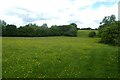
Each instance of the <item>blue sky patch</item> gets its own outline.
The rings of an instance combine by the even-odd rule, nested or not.
[[[103,6],[109,7],[113,5],[115,3],[111,2],[96,2],[96,3],[92,5],[92,9],[95,9],[100,8],[98,7],[105,5]]]

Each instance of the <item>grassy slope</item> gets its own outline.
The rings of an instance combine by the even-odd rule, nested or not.
[[[11,78],[22,77],[36,78],[41,77],[39,78],[47,77],[45,78],[52,77],[57,77],[55,78],[63,77],[72,78],[77,77],[82,78],[87,77],[85,78],[90,78],[110,77],[117,77],[117,47],[113,46],[104,45],[104,44],[97,43],[99,39],[97,38],[89,38],[87,37],[88,33],[88,31],[79,31],[78,33],[78,37],[44,37],[38,38],[3,38],[3,55],[2,53],[3,59],[3,77],[13,77]]]

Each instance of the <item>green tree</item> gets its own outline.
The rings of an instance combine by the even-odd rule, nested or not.
[[[67,31],[67,35],[72,37],[76,37],[77,35],[77,30],[76,26],[70,25],[69,26],[69,30]]]
[[[70,23],[70,25],[74,26],[77,30],[77,24],[75,23]]]
[[[4,36],[13,36],[13,37],[17,36],[17,26],[15,25],[10,24],[12,25],[7,24],[9,25],[5,26],[5,28],[3,32]]]
[[[119,37],[120,33],[119,29],[120,31],[120,26],[118,26],[118,23],[120,25],[120,22],[116,21],[117,22],[113,23],[107,27],[103,29],[103,31],[101,37],[101,42],[108,44],[114,45],[118,45],[119,43],[119,39],[120,35]]]
[[[101,23],[100,21],[100,25],[98,29],[99,33],[98,31],[98,35],[100,38],[104,29],[102,28],[107,27],[110,25],[112,25],[112,23],[115,23],[116,19],[115,15],[110,15],[112,16],[105,16],[102,21]]]
[[[0,20],[0,36],[4,35],[3,31],[4,31],[7,24],[4,20]]]
[[[53,27],[52,25],[50,29],[51,31],[51,35],[54,36],[60,36],[61,34],[60,29],[57,25],[53,25]]]
[[[24,26],[19,28],[18,29],[18,35],[21,36],[27,37],[31,37],[35,36],[35,31],[34,27],[27,25]]]
[[[105,16],[102,21],[101,23],[100,21],[100,24],[107,25],[109,25],[115,22],[116,19],[115,15],[112,14],[111,16]]]
[[[48,28],[47,24],[45,23],[40,27],[43,27]]]

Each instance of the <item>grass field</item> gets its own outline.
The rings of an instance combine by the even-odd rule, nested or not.
[[[88,35],[89,31],[78,31],[78,37],[51,37],[27,38],[21,37],[23,38],[13,38],[7,37],[3,38],[2,47],[3,52],[2,55],[3,60],[2,61],[2,77],[5,78],[114,78],[118,77],[117,71],[118,72],[117,58],[118,48],[114,46],[105,45],[105,44],[98,43],[99,39],[100,38],[89,38]]]

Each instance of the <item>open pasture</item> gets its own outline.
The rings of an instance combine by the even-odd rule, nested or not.
[[[99,38],[89,38],[88,35],[89,31],[82,30],[84,31],[78,31],[78,37],[63,37],[65,36],[59,37],[26,37],[6,37],[2,38],[2,77],[5,78],[114,78],[118,77],[118,64],[117,60],[118,48],[115,46],[111,46],[99,43],[98,44]]]

